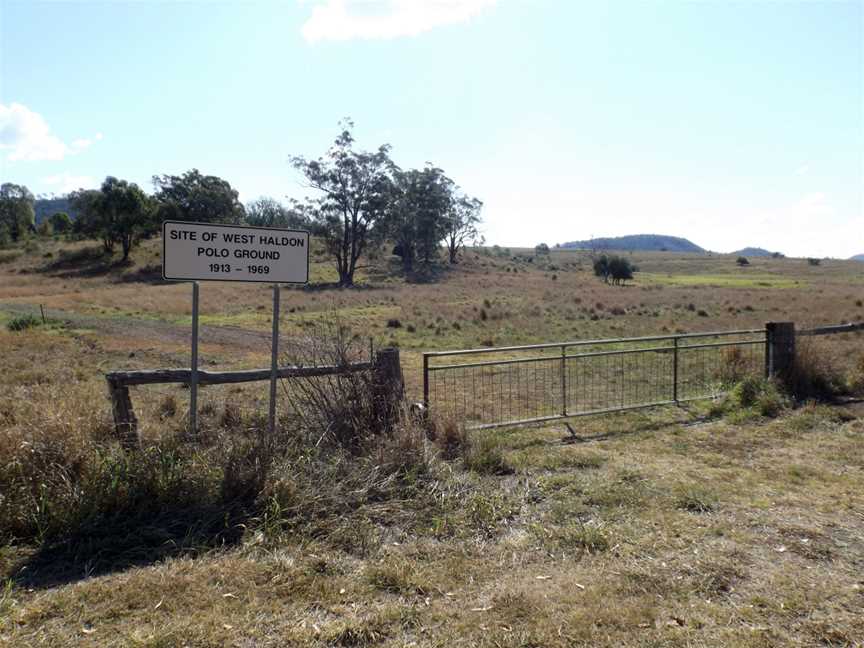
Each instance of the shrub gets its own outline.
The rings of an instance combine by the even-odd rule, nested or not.
[[[27,314],[15,317],[7,323],[7,328],[9,331],[16,332],[27,330],[41,325],[43,323],[41,319],[32,314]]]
[[[777,417],[788,405],[787,401],[779,390],[775,382],[756,375],[748,375],[734,385],[727,398],[724,409],[747,410],[754,414],[769,417]]]
[[[305,441],[314,445],[332,445],[358,452],[367,441],[387,431],[374,401],[374,381],[369,372],[351,372],[317,377],[293,378],[282,383],[297,425],[308,435]],[[326,320],[308,336],[292,347],[292,351],[285,364],[299,366],[343,366],[366,356],[366,350],[362,339],[336,320]]]
[[[820,401],[829,401],[839,395],[845,394],[848,390],[843,374],[834,364],[828,355],[822,349],[822,352],[809,340],[799,338],[795,351],[795,357],[790,367],[779,376],[781,382],[786,392],[797,401],[815,400]]]
[[[810,266],[818,266],[821,264],[821,260],[817,258],[808,258],[807,261]]]
[[[740,256],[736,259],[736,264],[742,267],[750,264],[749,260],[746,257]]]
[[[392,318],[387,320],[386,326],[389,328],[401,328],[402,324],[400,320],[396,318]]]

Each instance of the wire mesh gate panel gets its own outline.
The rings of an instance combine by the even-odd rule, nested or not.
[[[733,382],[748,374],[764,375],[766,371],[766,334],[764,329],[572,342],[423,353],[424,404],[435,414],[465,422],[474,428],[510,425],[661,405],[719,396]]]

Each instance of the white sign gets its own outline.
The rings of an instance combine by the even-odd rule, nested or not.
[[[163,226],[163,253],[162,258],[163,278],[169,280],[204,280],[306,284],[308,280],[310,236],[306,231],[175,221],[164,221]]]

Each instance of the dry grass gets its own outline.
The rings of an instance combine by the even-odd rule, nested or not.
[[[8,483],[31,494],[2,514],[6,543],[0,547],[0,645],[189,646],[761,646],[860,645],[864,640],[864,513],[864,424],[860,405],[770,410],[771,394],[762,386],[729,405],[724,416],[707,420],[701,407],[578,420],[581,443],[561,443],[566,431],[556,426],[467,435],[455,422],[439,424],[431,439],[402,428],[361,452],[330,446],[322,455],[301,444],[262,445],[260,431],[266,386],[202,389],[204,439],[198,445],[179,442],[189,393],[180,387],[135,389],[145,446],[140,455],[125,456],[112,438],[102,370],[180,365],[188,363],[188,288],[151,281],[156,247],[144,247],[132,267],[81,272],[103,261],[81,252],[87,264],[45,267],[47,250],[60,260],[58,244],[46,243],[39,252],[14,255],[0,266],[0,447],[4,459],[0,507],[10,507]],[[290,291],[285,298],[285,344],[301,339],[333,310],[378,345],[399,343],[410,393],[419,394],[419,351],[426,349],[759,326],[766,320],[794,320],[799,326],[861,319],[859,266],[829,261],[816,268],[795,260],[756,260],[744,271],[728,258],[638,254],[633,259],[645,271],[633,287],[615,288],[595,280],[580,253],[554,251],[545,267],[512,258],[473,255],[438,283],[407,284],[380,264],[367,272],[367,289]],[[225,368],[267,365],[267,290],[210,283],[203,288],[202,362]],[[43,303],[59,324],[13,333],[4,322]],[[862,338],[850,335],[818,342],[855,370]],[[328,280],[323,260],[313,267],[313,279]],[[728,358],[729,381],[737,380],[735,357]],[[279,401],[287,425],[290,401]]]

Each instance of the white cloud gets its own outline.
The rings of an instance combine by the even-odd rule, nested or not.
[[[81,151],[87,148],[92,145],[92,140],[85,138],[80,138],[73,141],[71,145],[71,150],[76,152]]]
[[[489,7],[493,6],[498,0],[319,0],[312,10],[312,14],[302,27],[303,38],[309,42],[328,40],[341,41],[355,39],[391,39],[406,36],[414,36],[439,26],[467,22]]]
[[[66,171],[61,173],[43,178],[42,182],[50,186],[57,193],[67,193],[81,188],[88,189],[95,188],[99,185],[94,177],[83,175],[73,175]]]
[[[6,158],[10,161],[30,161],[61,160],[67,155],[83,151],[92,144],[92,140],[84,138],[75,139],[70,146],[52,133],[48,124],[40,114],[19,103],[12,103],[8,105],[0,104],[0,151],[7,151]],[[103,138],[99,132],[95,137],[96,141]]]

